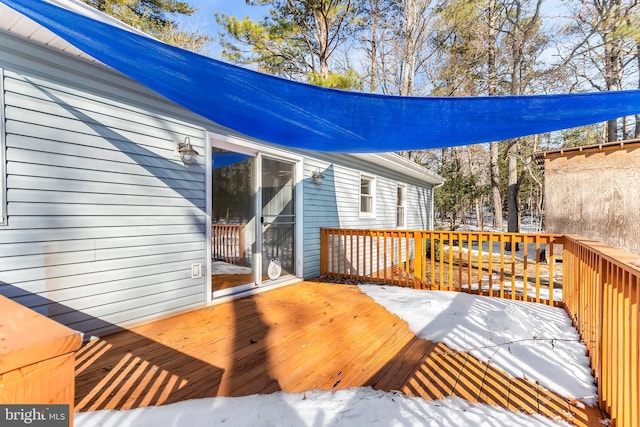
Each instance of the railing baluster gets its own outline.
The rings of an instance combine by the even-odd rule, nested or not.
[[[536,303],[540,303],[540,267],[541,257],[540,240],[540,236],[536,234],[535,238],[536,252],[536,275],[535,279],[536,297]]]
[[[513,233],[509,235],[509,240],[511,256],[511,300],[516,299],[516,264],[515,260],[516,244]]]
[[[478,265],[477,276],[478,288],[477,293],[480,295],[484,295],[483,286],[483,234],[479,234],[477,239],[478,255]]]
[[[527,272],[528,266],[528,240],[526,236],[523,239],[523,280],[523,301],[528,301],[528,270]]]
[[[553,306],[554,294],[553,296],[554,284],[554,267],[555,263],[554,248],[554,240],[551,236],[549,243],[549,282],[548,286],[549,290],[549,295],[548,304]]]
[[[504,242],[504,235],[501,235],[500,238],[500,289],[499,296],[500,298],[504,298]]]
[[[639,367],[640,363],[640,359],[639,354],[640,350],[639,346],[640,340],[640,277],[634,276],[631,282],[631,315],[630,324],[631,332],[630,336],[632,360],[630,364],[631,368],[630,378],[632,379],[631,388],[631,394],[628,406],[635,408],[637,409],[632,412],[630,426],[636,426],[640,425],[640,371]]]
[[[454,289],[453,272],[453,236],[452,232],[447,233],[448,245],[448,258],[449,262],[448,269],[448,290],[450,291]]]
[[[410,285],[410,279],[411,279],[410,275],[411,271],[410,264],[410,252],[409,247],[410,243],[409,240],[410,240],[408,232],[402,232],[403,235],[404,233],[404,239],[405,245],[404,243],[405,252],[404,256],[405,260],[405,286],[409,287]]]
[[[471,291],[472,287],[472,274],[473,270],[472,261],[472,242],[471,233],[468,233],[466,243],[467,241],[467,281],[468,291]]]
[[[493,239],[493,235],[489,233],[488,248],[488,255],[489,259],[488,264],[489,286],[489,296],[494,297],[493,290]]]
[[[455,288],[457,289],[455,290],[461,290],[463,286],[463,241],[462,236],[461,234],[459,239],[457,239],[458,245],[458,284]],[[452,244],[450,244],[450,247],[453,248]]]
[[[625,367],[631,368],[631,331],[630,324],[627,320],[631,320],[630,289],[630,277],[627,271],[622,271],[623,280],[622,287],[623,289],[622,294],[623,304],[621,316],[623,328],[622,339],[622,348],[623,352],[622,357],[622,366]],[[627,373],[623,373],[623,392],[621,402],[624,406],[624,402],[629,400],[631,392],[631,376]],[[630,411],[626,411],[622,410],[622,425],[630,425]]]

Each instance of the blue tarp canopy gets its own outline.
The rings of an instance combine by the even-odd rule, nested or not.
[[[640,113],[640,91],[625,91],[532,96],[476,97],[401,97],[334,90],[286,80],[242,68],[161,43],[153,39],[89,18],[40,0],[0,0],[7,5],[35,21],[86,53],[180,105],[225,127],[267,142],[301,149],[349,153],[369,153],[436,148],[501,140],[586,125]]]

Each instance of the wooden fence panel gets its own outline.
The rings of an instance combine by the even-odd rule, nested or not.
[[[640,284],[640,269],[630,263],[638,257],[578,236],[566,236],[563,257],[563,301],[588,350],[591,364],[598,387],[598,397],[601,409],[607,412],[613,426],[634,427],[640,425],[639,374],[638,342],[640,338],[639,314],[640,305],[638,288]]]

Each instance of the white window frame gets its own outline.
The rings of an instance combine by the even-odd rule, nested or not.
[[[396,227],[399,229],[407,229],[407,185],[404,183],[398,183],[397,186],[396,219]],[[403,196],[399,197],[398,196],[400,192]],[[402,209],[402,217],[399,215]]]
[[[376,178],[375,176],[363,174],[361,172],[360,177],[358,194],[359,192],[358,202],[359,200],[359,214],[360,218],[375,218],[376,214]],[[367,212],[363,211],[363,207],[362,200],[363,196],[370,197],[371,203],[371,211]],[[369,181],[370,185],[370,194],[362,194],[362,184],[363,180]]]
[[[6,198],[7,191],[6,184],[7,179],[6,170],[6,139],[5,116],[5,102],[4,79],[4,69],[0,67],[0,226],[7,225],[7,213],[6,209],[7,205]]]

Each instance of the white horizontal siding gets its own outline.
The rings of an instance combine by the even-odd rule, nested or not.
[[[397,187],[400,183],[407,184],[407,228],[426,229],[430,227],[430,194],[432,190],[431,185],[405,182],[406,177],[355,158],[325,155],[322,159],[306,157],[304,163],[304,251],[304,277],[314,277],[320,274],[320,228],[329,228],[333,227],[363,229],[396,229]],[[374,177],[376,182],[376,212],[374,217],[364,217],[359,214],[360,180],[361,173]],[[318,183],[311,178],[312,171],[320,171],[325,178]]]
[[[206,278],[191,279],[191,263],[206,263],[206,194],[204,162],[186,167],[174,151],[175,143],[187,137],[200,153],[204,153],[205,129],[193,115],[165,101],[133,82],[103,68],[57,54],[0,32],[0,66],[3,70],[7,174],[7,224],[0,227],[0,293],[75,329],[91,334],[106,333],[114,328],[204,305]]]
[[[407,185],[406,213],[407,229],[413,229],[428,230],[433,228],[432,207],[432,188],[420,187],[413,185]]]

